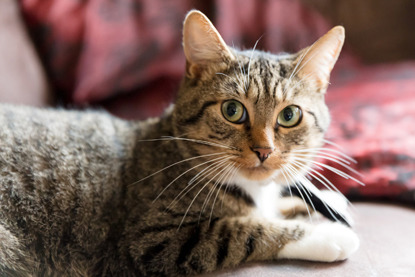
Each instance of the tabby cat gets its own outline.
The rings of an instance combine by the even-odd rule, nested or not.
[[[175,105],[168,109],[162,117],[139,122],[123,121],[104,112],[92,111],[85,112],[0,105],[0,276],[168,276],[196,274],[236,266],[244,262],[283,259],[299,259],[328,262],[346,259],[358,248],[359,242],[354,232],[342,223],[325,221],[318,223],[307,220],[285,218],[295,208],[303,212],[311,209],[292,198],[279,199],[282,188],[290,184],[303,183],[303,197],[316,190],[304,177],[307,172],[321,173],[311,167],[313,156],[333,157],[333,152],[317,152],[324,143],[323,135],[329,124],[329,115],[324,99],[330,72],[336,61],[344,40],[344,28],[336,27],[311,46],[295,54],[274,55],[256,50],[241,51],[228,47],[209,20],[199,11],[191,11],[185,18],[183,36],[184,52],[187,60],[186,71]]]

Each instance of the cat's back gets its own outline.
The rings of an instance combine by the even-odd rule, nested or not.
[[[104,144],[111,139],[116,140],[121,137],[119,132],[125,132],[125,127],[127,127],[127,122],[119,120],[104,112],[96,111],[91,111],[85,112],[72,110],[56,109],[44,109],[25,106],[17,106],[5,104],[0,104],[0,123],[2,127],[0,128],[1,144],[18,145],[26,141],[26,147],[40,146],[35,144],[53,145],[57,146],[66,144],[69,147],[82,141],[88,136],[92,145],[96,139],[100,143]]]
[[[80,249],[86,253],[104,245],[109,236],[123,219],[124,182],[128,179],[129,166],[132,162],[137,129],[131,128],[131,123],[115,118],[104,112],[84,112],[33,108],[20,106],[0,105],[0,218],[1,226],[20,240],[24,239],[26,248],[34,250],[40,246],[45,249],[46,256],[57,249],[64,249],[68,251],[64,256],[69,259]]]
[[[105,112],[93,111],[84,112],[53,109],[41,109],[23,106],[0,105],[0,164],[3,172],[6,168],[12,171],[18,171],[34,178],[39,174],[54,173],[54,178],[58,178],[60,174],[74,174],[75,172],[89,169],[90,175],[106,164],[116,164],[119,159],[125,160],[125,156],[133,146],[135,134],[131,131],[127,122],[115,118]],[[70,176],[61,176],[65,179]]]

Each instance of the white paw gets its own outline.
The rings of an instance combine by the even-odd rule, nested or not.
[[[291,242],[285,245],[283,249],[280,251],[279,258],[300,259],[313,261],[332,262],[346,259],[359,248],[359,240],[356,234],[349,228],[339,223],[324,223],[314,227],[305,233],[304,237],[297,241]]]

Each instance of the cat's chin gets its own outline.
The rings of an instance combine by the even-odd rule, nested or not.
[[[239,174],[245,178],[251,181],[258,181],[262,182],[265,181],[265,182],[271,179],[274,173],[274,170],[271,170],[263,166],[259,166],[255,167],[248,167],[242,168],[239,170]]]

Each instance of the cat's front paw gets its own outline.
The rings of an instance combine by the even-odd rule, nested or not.
[[[305,233],[304,237],[297,241],[291,242],[284,246],[284,248],[280,251],[279,256],[281,258],[296,259],[300,259],[314,261],[331,262],[345,260],[359,248],[359,240],[357,236],[353,231],[353,230],[339,223],[323,223],[325,224],[320,224],[309,230]]]

